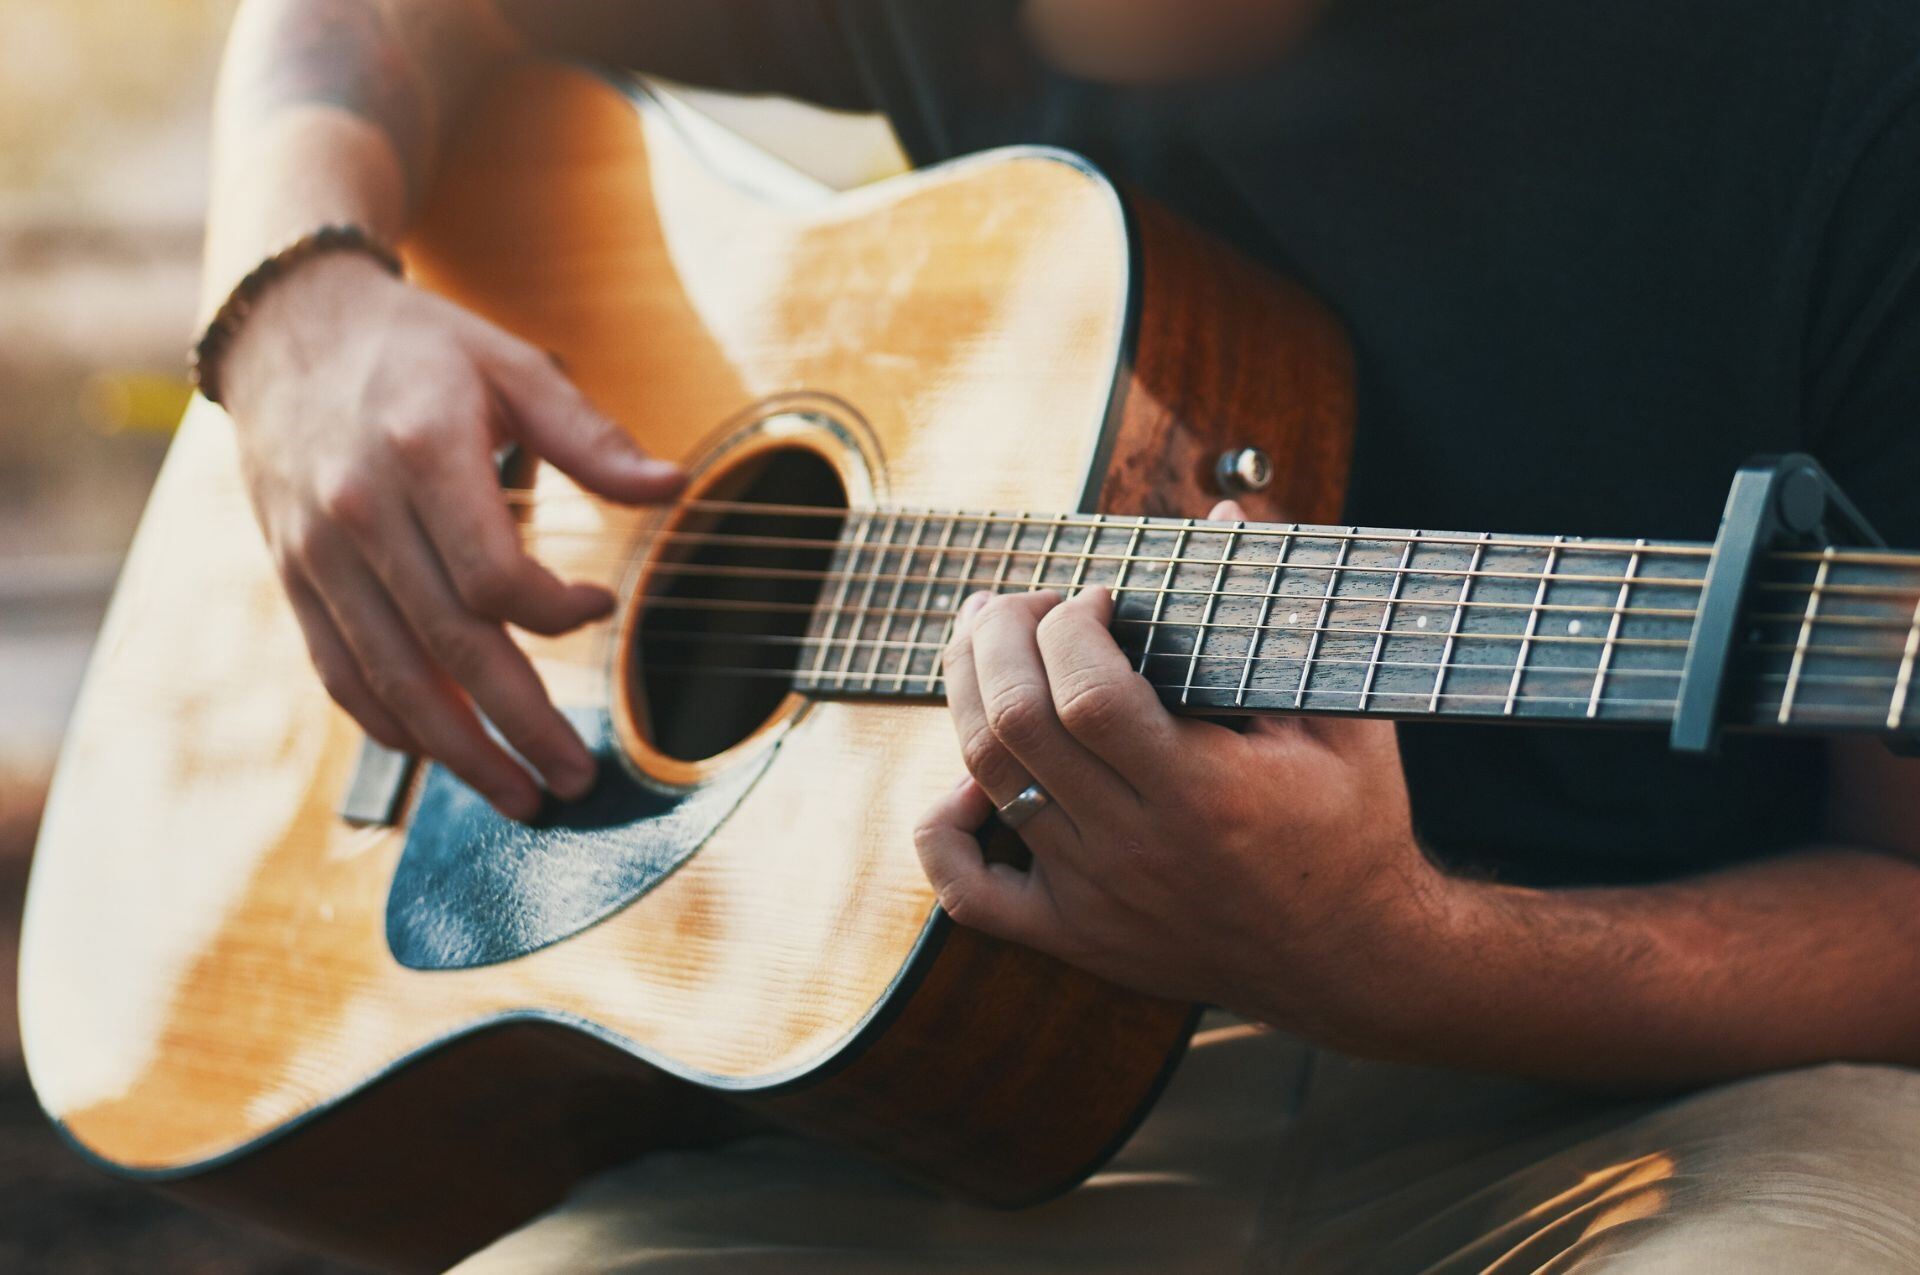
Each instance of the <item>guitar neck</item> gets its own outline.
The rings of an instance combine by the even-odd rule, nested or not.
[[[1670,724],[1712,547],[1698,543],[1136,518],[879,510],[855,512],[843,530],[798,670],[797,689],[818,698],[939,699],[945,691],[938,659],[958,603],[970,593],[1106,587],[1116,594],[1115,633],[1137,668],[1176,710],[1210,713],[1291,712],[1660,725]],[[1876,549],[1769,554],[1751,591],[1725,695],[1727,725],[1744,728],[1908,733],[1920,728],[1920,697],[1912,688],[1920,642],[1920,555]]]

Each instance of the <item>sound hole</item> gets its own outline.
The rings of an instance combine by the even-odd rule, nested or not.
[[[816,452],[798,446],[763,451],[731,468],[689,500],[657,544],[632,648],[633,719],[654,748],[667,757],[692,763],[716,756],[753,735],[774,715],[791,690],[792,676],[810,651],[803,641],[844,521],[846,491],[834,468]]]

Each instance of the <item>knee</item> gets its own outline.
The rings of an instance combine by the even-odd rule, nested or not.
[[[1835,1064],[1764,1076],[1711,1090],[1654,1113],[1621,1133],[1637,1151],[1653,1151],[1663,1165],[1656,1207],[1625,1211],[1616,1225],[1589,1227],[1566,1255],[1564,1269],[1587,1275],[1693,1275],[1708,1271],[1777,1272],[1828,1270],[1868,1273],[1920,1270],[1920,1072],[1894,1067]]]

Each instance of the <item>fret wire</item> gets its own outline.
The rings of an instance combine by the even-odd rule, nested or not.
[[[1395,603],[1399,595],[1414,548],[1421,533],[1416,529],[1403,548],[1395,575],[1385,603],[1361,690],[1359,706],[1363,712],[1376,679],[1379,660],[1391,626]]]
[[[1920,603],[1916,603],[1912,623],[1909,629],[1896,679],[1896,684],[1887,721],[1888,729],[1900,730],[1904,723],[1905,713],[1915,672],[1916,658],[1920,656]]]
[[[961,568],[959,580],[956,585],[956,594],[964,594],[970,591],[979,555],[984,545],[989,522],[984,518],[976,520],[975,532],[969,543],[966,557]],[[939,682],[941,674],[941,661],[936,658],[932,663],[927,676],[928,693]],[[950,640],[953,627],[957,622],[958,615],[957,606],[948,611],[945,620],[945,637]]]
[[[1013,557],[1018,551],[1018,539],[1021,532],[1018,527],[1011,527],[1008,533],[1009,537],[1001,551],[1001,561],[992,576],[987,592],[998,594],[1004,591],[1005,580],[1009,573]],[[990,548],[987,552],[993,552]]]
[[[1779,725],[1788,725],[1800,675],[1803,669],[1823,589],[1828,579],[1832,563],[1829,555],[1820,560],[1796,642],[1786,686],[1778,712]]]
[[[1538,628],[1541,606],[1545,600],[1559,550],[1558,537],[1544,560],[1538,588],[1526,622],[1523,638],[1519,647],[1508,693],[1508,700],[1502,715],[1512,715],[1515,700],[1525,674],[1527,656]]]
[[[1099,533],[1104,523],[1104,515],[1095,514],[1080,552],[1077,556],[1076,564],[1066,590],[1068,596],[1077,595],[1084,587],[1084,575]]]
[[[941,569],[958,525],[958,519],[945,519],[941,536],[935,547],[934,555],[930,566],[931,580],[923,589],[920,608],[915,611],[908,637],[909,643],[917,643],[922,636],[929,609],[928,605],[941,579]],[[906,682],[911,673],[911,656],[904,658],[894,679],[896,692],[904,692]]]
[[[913,569],[914,558],[926,529],[929,514],[923,513],[916,519],[914,529],[908,540],[899,577],[893,582],[892,591],[881,618],[881,638],[889,638],[892,633],[906,581]],[[883,649],[877,645],[866,674],[867,689],[871,690],[878,675]]]
[[[1646,543],[1642,540],[1636,542],[1635,552],[1631,555],[1611,616],[1605,642],[1599,659],[1586,715],[1589,719],[1598,719],[1603,690],[1619,636],[1633,581],[1640,562],[1638,546]]]
[[[880,570],[884,569],[885,557],[885,545],[891,541],[897,532],[898,514],[889,515],[887,531],[883,535],[880,542],[883,547],[878,552],[875,567],[867,573],[860,605],[863,614],[872,610],[872,601]],[[837,674],[838,685],[844,690],[856,651],[862,639],[864,620],[856,624],[851,640],[842,658]]]
[[[1429,705],[1429,712],[1437,712],[1442,695],[1444,683],[1463,622],[1465,609],[1469,604],[1468,596],[1475,573],[1483,559],[1491,533],[1482,533],[1480,540],[1474,547],[1467,570],[1462,579],[1459,595],[1455,601],[1453,615],[1443,649],[1440,666],[1437,671]]]
[[[1265,627],[1271,614],[1272,605],[1275,600],[1292,541],[1283,539],[1271,571],[1254,627],[1254,632],[1250,635],[1245,662],[1235,700],[1235,707],[1242,706],[1249,687],[1257,650],[1265,636]]]
[[[1145,677],[1153,646],[1167,598],[1172,591],[1169,587],[1173,581],[1187,537],[1193,525],[1193,520],[1189,519],[1179,531],[1156,597],[1150,629],[1140,659],[1139,672]]]
[[[1117,613],[1123,591],[1127,591],[1126,583],[1134,563],[1134,556],[1141,538],[1147,525],[1145,518],[1137,518],[1130,532],[1126,547],[1123,552],[1121,564],[1117,569],[1116,581],[1113,590],[1114,604]],[[1149,634],[1151,639],[1151,628]]]
[[[850,571],[840,579],[836,597],[828,616],[825,632],[829,642],[823,644],[816,656],[816,663],[812,673],[813,680],[817,682],[824,676],[826,658],[830,642],[836,632],[841,618],[841,610],[851,586],[852,572]],[[860,530],[851,550],[851,562],[857,565],[860,545],[871,531],[873,519],[869,517],[861,522]]]
[[[1202,613],[1202,617],[1194,638],[1181,700],[1183,704],[1189,702],[1194,678],[1207,637],[1209,622],[1217,607],[1226,569],[1226,560],[1232,560],[1236,535],[1245,525],[1244,521],[1236,521],[1229,532],[1222,553],[1223,562],[1216,569],[1211,594]]]
[[[1333,569],[1329,572],[1314,631],[1310,636],[1308,648],[1302,661],[1299,680],[1295,689],[1294,700],[1296,708],[1303,704],[1321,637],[1321,633],[1328,619],[1340,576],[1339,567],[1345,562],[1352,540],[1342,540]]]
[[[1049,527],[1041,549],[1035,556],[1035,564],[1028,588],[1028,592],[1035,592],[1043,587],[1048,560],[1053,554],[1059,531],[1059,526]]]

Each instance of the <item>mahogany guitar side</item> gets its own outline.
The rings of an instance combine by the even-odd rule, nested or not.
[[[1065,1191],[1109,1155],[1144,1113],[1186,1041],[1194,1009],[1125,992],[1050,959],[955,927],[937,910],[910,843],[916,815],[962,771],[945,712],[917,705],[818,704],[796,718],[763,776],[696,854],[629,906],[555,945],[476,969],[407,969],[388,952],[382,918],[406,829],[349,827],[336,814],[359,739],[315,681],[245,503],[228,421],[200,403],[182,427],[131,554],[64,752],[34,868],[21,966],[26,1057],[44,1106],[76,1146],[102,1165],[376,1266],[436,1270],[555,1202],[587,1172],[652,1149],[713,1142],[764,1120],[821,1137],[948,1191],[1007,1206]],[[1222,451],[1256,443],[1280,460],[1275,486],[1245,501],[1254,519],[1332,521],[1344,490],[1352,416],[1350,357],[1340,330],[1313,300],[1061,154],[996,152],[835,197],[722,178],[656,105],[582,70],[533,64],[491,93],[451,155],[406,257],[416,279],[559,354],[588,395],[657,452],[696,458],[729,423],[798,394],[844,405],[866,440],[841,460],[867,498],[902,505],[1204,514]],[[601,629],[525,645],[563,703],[605,699],[612,632]],[[561,574],[619,584],[624,573],[578,541],[542,538],[543,508],[528,516],[529,538]],[[544,469],[535,489],[590,515],[603,536],[640,536],[654,514],[593,505]]]

